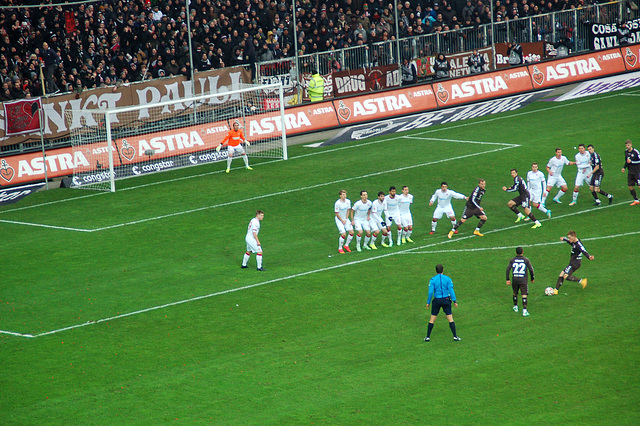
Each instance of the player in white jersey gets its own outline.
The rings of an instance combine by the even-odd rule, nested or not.
[[[545,175],[538,168],[538,164],[534,162],[532,165],[532,170],[527,173],[527,182],[530,195],[530,201],[531,205],[537,208],[551,218],[551,210],[547,209],[541,201],[546,189],[546,182]],[[525,220],[529,220],[528,216]]]
[[[590,183],[590,175],[592,171],[590,153],[586,151],[586,146],[582,143],[578,145],[578,152],[575,156],[577,169],[578,169],[574,188],[572,202],[568,205],[572,206],[576,204],[579,193],[579,188],[585,183],[588,187]]]
[[[363,231],[365,232],[364,244],[363,245],[365,249],[370,250],[372,249],[369,245],[371,237],[370,217],[372,202],[368,199],[368,195],[367,191],[361,190],[360,195],[361,199],[354,204],[351,210],[351,216],[353,220],[355,229],[357,231],[356,240],[356,248],[358,252],[362,252],[361,243]]]
[[[262,266],[262,248],[258,236],[260,229],[260,223],[264,216],[264,212],[257,209],[255,218],[250,221],[245,239],[247,245],[247,249],[244,255],[241,268],[247,268],[247,266],[251,253],[256,253],[257,267],[258,272],[266,270]]]
[[[437,226],[437,222],[444,214],[451,220],[452,228],[456,226],[456,220],[454,211],[451,204],[451,198],[468,200],[468,197],[464,196],[464,195],[448,189],[448,183],[443,181],[440,188],[435,191],[430,200],[429,206],[432,206],[437,199],[437,206],[433,215],[430,234],[434,234]],[[456,229],[453,233],[457,233]]]
[[[397,226],[398,234],[397,244],[401,245],[402,229],[399,207],[399,198],[396,194],[396,190],[395,186],[391,186],[389,190],[389,194],[385,196],[385,209],[384,211],[387,230],[389,234],[389,246],[393,246],[393,240],[391,232],[391,227],[394,222]]]
[[[413,243],[413,240],[410,238],[412,234],[412,226],[413,224],[411,211],[410,209],[413,202],[413,195],[409,193],[409,186],[402,186],[402,194],[398,195],[399,201],[398,205],[400,213],[400,217],[402,228],[402,235],[401,240],[402,244],[409,242]]]
[[[345,252],[351,252],[349,245],[354,235],[352,222],[349,218],[349,214],[351,209],[351,201],[347,198],[347,194],[346,190],[341,190],[339,193],[339,198],[335,203],[334,207],[335,217],[335,222],[340,234],[339,241],[339,253],[344,254]]]
[[[386,223],[381,215],[385,208],[384,202],[385,198],[384,192],[380,191],[378,194],[378,198],[372,202],[371,213],[369,222],[371,227],[372,235],[370,247],[373,249],[377,249],[375,242],[378,235],[382,230],[382,246],[386,247],[390,246],[384,242],[389,236],[386,227]]]
[[[548,174],[546,194],[543,195],[541,204],[545,204],[547,196],[553,187],[556,186],[560,188],[560,190],[557,195],[552,200],[557,203],[561,203],[560,198],[565,194],[568,189],[566,182],[562,176],[562,171],[565,165],[574,165],[576,162],[570,162],[566,157],[562,155],[562,148],[556,148],[555,152],[555,156],[550,159],[546,167]]]

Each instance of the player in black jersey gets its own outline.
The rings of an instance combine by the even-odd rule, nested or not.
[[[577,282],[581,285],[583,289],[587,286],[587,278],[579,279],[572,274],[581,267],[582,256],[583,254],[590,260],[594,260],[594,256],[589,254],[583,244],[577,237],[575,231],[569,231],[566,237],[561,237],[559,241],[564,241],[570,244],[572,248],[571,251],[571,257],[569,265],[561,271],[556,285],[555,294],[558,294],[558,290],[565,280],[573,282]]]
[[[514,180],[513,185],[509,188],[503,186],[503,191],[512,192],[518,192],[518,196],[508,202],[508,207],[517,215],[516,224],[526,217],[518,210],[519,203],[523,208],[525,213],[535,224],[531,227],[534,229],[542,226],[540,222],[536,219],[529,206],[530,204],[530,195],[526,183],[518,174],[517,169],[511,169],[510,173]]]
[[[598,197],[598,193],[608,198],[609,205],[612,204],[613,199],[613,195],[606,192],[600,188],[604,174],[600,155],[596,153],[592,144],[589,144],[587,148],[590,155],[590,164],[592,168],[592,172],[586,176],[591,178],[590,183],[590,190],[597,206],[601,205],[601,202]]]
[[[485,236],[479,232],[481,228],[486,222],[487,218],[483,208],[480,205],[482,199],[485,193],[486,183],[485,179],[480,179],[477,186],[474,190],[472,194],[468,199],[463,213],[461,219],[447,235],[449,239],[451,239],[456,230],[470,217],[475,216],[479,218],[479,222],[473,234],[477,236]]]
[[[530,316],[527,308],[528,282],[527,272],[528,270],[533,284],[534,280],[534,269],[529,259],[523,256],[523,247],[516,247],[516,256],[510,260],[506,270],[506,284],[512,286],[513,292],[513,308],[514,312],[518,312],[518,292],[519,290],[522,296],[523,316]],[[510,280],[510,273],[513,277],[513,281]]]
[[[625,151],[625,163],[622,169],[623,173],[627,168],[628,172],[628,186],[630,193],[634,200],[630,205],[633,206],[640,205],[635,188],[635,186],[640,186],[640,152],[638,149],[634,149],[631,140],[627,140],[625,143],[626,150]]]

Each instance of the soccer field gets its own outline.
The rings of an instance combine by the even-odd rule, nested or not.
[[[459,424],[600,423],[639,424],[638,397],[640,393],[637,253],[640,240],[640,206],[631,207],[626,174],[621,172],[625,139],[631,139],[640,149],[640,89],[563,102],[538,101],[521,110],[384,137],[317,148],[290,146],[288,161],[252,160],[253,171],[246,171],[238,159],[229,175],[222,163],[155,174],[119,181],[116,194],[64,189],[39,192],[16,204],[0,207],[0,232],[4,256],[0,289],[0,357],[5,363],[0,382],[3,424],[150,424],[174,421],[213,424]],[[572,161],[579,143],[594,144],[606,170],[602,188],[614,195],[614,203],[595,207],[587,187],[581,188],[577,206],[569,206],[576,168],[568,165],[563,173],[570,189],[559,205],[547,200],[552,219],[533,209],[543,226],[532,230],[530,222],[514,223],[516,217],[505,204],[514,196],[501,190],[514,182],[508,171],[516,167],[523,178],[535,160],[542,170],[557,146]],[[364,188],[371,198],[390,187],[408,185],[413,196],[414,244],[340,255],[332,205],[343,188],[354,203]],[[471,235],[478,221],[473,217],[449,240],[450,221],[440,219],[436,235],[429,235],[432,212],[428,200],[444,179],[451,189],[469,195],[480,177],[486,179],[484,238]],[[454,282],[459,305],[453,312],[461,342],[453,342],[445,316],[441,312],[429,343],[425,343],[427,283],[439,262]],[[505,285],[505,268],[519,245],[535,267],[536,281],[530,285],[529,318],[512,311],[511,288]],[[566,280],[558,296],[543,295],[569,261],[570,246],[558,240],[573,229],[596,260],[584,260],[576,276],[589,279],[586,289]],[[258,208],[266,212],[260,233],[266,272],[257,272],[253,255],[248,269],[240,269],[247,225]],[[452,201],[458,219],[464,208],[463,201]]]

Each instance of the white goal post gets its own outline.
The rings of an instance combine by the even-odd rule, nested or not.
[[[227,134],[234,121],[238,120],[250,146],[245,147],[248,156],[255,157],[288,159],[285,132],[283,87],[281,83],[261,85],[241,84],[238,89],[222,88],[215,93],[180,99],[107,110],[68,110],[65,117],[70,131],[75,165],[71,187],[93,189],[116,192],[116,180],[155,172],[227,160],[227,150],[217,152],[216,148]]]

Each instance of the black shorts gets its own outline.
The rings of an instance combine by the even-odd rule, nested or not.
[[[512,281],[512,285],[513,293],[517,294],[519,290],[522,295],[528,295],[528,283],[526,280],[522,279],[515,279]]]
[[[529,208],[530,204],[530,200],[529,196],[524,197],[520,196],[514,198],[510,201],[512,201],[517,205],[519,205],[523,207],[524,208]]]
[[[466,220],[471,217],[475,216],[478,217],[478,218],[486,214],[483,211],[478,208],[473,207],[465,206],[465,209],[462,215],[462,218]]]
[[[434,298],[432,304],[431,315],[437,316],[441,308],[447,316],[452,314],[452,306],[451,308],[452,302],[448,296],[447,298]]]
[[[601,174],[593,174],[590,181],[590,186],[595,187],[600,187],[601,185],[604,174],[603,173]]]
[[[581,261],[579,260],[575,260],[577,261],[571,261],[570,263],[563,271],[565,274],[570,275],[576,272],[581,266]]]
[[[629,173],[628,176],[628,186],[640,186],[640,174]]]

